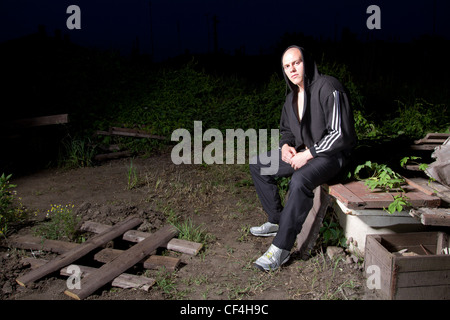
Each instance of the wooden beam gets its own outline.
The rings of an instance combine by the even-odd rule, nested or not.
[[[450,208],[414,208],[410,210],[410,215],[418,219],[423,225],[436,226],[450,226]]]
[[[123,273],[115,278],[112,283],[112,286],[126,289],[133,288],[142,290],[147,291],[155,284],[156,280],[152,278],[125,273]],[[29,264],[32,268],[36,268],[46,264],[49,260],[41,259],[37,259],[28,257],[21,260],[24,264]],[[94,272],[97,268],[87,266],[77,265],[80,269],[82,277],[88,276]],[[64,276],[70,276],[74,274],[68,272],[68,267],[65,267],[60,270],[60,274]]]
[[[37,117],[24,119],[20,119],[15,121],[14,122],[15,125],[21,128],[50,125],[60,124],[64,124],[69,122],[68,118],[68,114],[58,114],[60,115],[56,115]]]
[[[76,299],[81,300],[87,297],[125,271],[146,257],[154,250],[166,243],[171,239],[178,234],[178,230],[172,226],[166,226],[142,241],[122,253],[119,257],[97,269],[95,272],[81,280],[81,289],[76,289],[66,290],[64,294]]]
[[[152,255],[144,260],[142,262],[145,269],[158,269],[163,267],[169,270],[173,271],[177,269],[181,261],[181,259],[173,257],[165,256],[161,256],[155,255],[151,252]],[[109,248],[105,248],[94,255],[94,260],[103,263],[108,263],[115,259],[123,253],[123,250]]]
[[[197,255],[203,246],[203,244],[186,240],[173,238],[167,244],[166,248],[169,250],[192,255]],[[139,231],[140,230],[130,230],[125,232],[122,239],[132,242],[139,242],[151,235],[151,233]],[[82,231],[86,231],[96,233],[102,232],[111,226],[91,221],[87,221],[82,224],[81,229]]]
[[[99,130],[94,133],[98,135],[117,136],[135,137],[140,138],[148,138],[162,140],[166,140],[167,138],[163,136],[156,135],[150,134],[144,131],[135,129],[123,128],[113,127],[108,131],[103,131]]]
[[[4,241],[0,243],[2,245],[7,247],[11,247],[28,250],[33,250],[37,251],[41,250],[61,254],[65,253],[79,246],[77,243],[57,240],[50,240],[28,235],[23,236],[12,236]]]
[[[26,286],[31,283],[39,279],[68,265],[87,254],[93,250],[101,246],[123,234],[124,232],[137,226],[143,222],[140,218],[132,217],[117,224],[113,227],[106,231],[97,235],[83,243],[52,260],[45,265],[26,274],[16,279],[17,283],[22,286]]]
[[[297,236],[297,250],[299,254],[301,259],[306,260],[310,257],[313,248],[319,236],[320,228],[321,227],[328,208],[331,202],[331,198],[328,193],[327,186],[318,186],[314,191],[313,207],[311,209],[306,218],[301,231]]]

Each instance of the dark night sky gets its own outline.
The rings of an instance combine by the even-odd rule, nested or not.
[[[187,50],[193,53],[204,53],[213,51],[213,29],[212,16],[217,15],[219,21],[217,29],[219,47],[226,53],[234,53],[236,49],[245,46],[246,54],[256,54],[268,51],[285,32],[300,32],[317,38],[339,40],[342,28],[347,27],[361,39],[365,39],[369,35],[378,39],[408,41],[423,34],[435,34],[449,38],[450,23],[447,17],[450,7],[450,1],[446,0],[393,1],[359,0],[327,1],[279,0],[275,1],[259,0],[112,0],[57,0],[0,0],[0,42],[36,32],[39,25],[45,25],[48,34],[53,35],[55,29],[59,29],[65,34],[69,34],[72,41],[85,46],[107,49],[116,49],[125,54],[129,53],[134,42],[138,39],[141,53],[150,53],[152,40],[150,30],[152,25],[154,53],[157,60],[177,55]],[[68,30],[65,22],[69,16],[66,12],[67,6],[77,4],[81,10],[81,30]],[[370,15],[365,12],[370,4],[377,4],[381,10],[381,30],[369,30],[366,26],[366,20]],[[150,23],[150,1],[152,10],[152,24]]]

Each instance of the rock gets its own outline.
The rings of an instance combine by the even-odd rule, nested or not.
[[[345,263],[348,264],[352,264],[353,262],[353,258],[352,260],[351,256],[346,256],[346,258]]]
[[[334,260],[338,255],[343,254],[344,250],[342,247],[330,246],[328,246],[326,250],[328,257],[332,260]]]
[[[13,289],[11,283],[8,281],[3,285],[2,290],[4,294],[9,294],[13,292]]]

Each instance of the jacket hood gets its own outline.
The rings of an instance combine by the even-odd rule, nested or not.
[[[296,48],[300,50],[302,57],[304,68],[304,86],[306,91],[317,79],[320,75],[315,62],[311,55],[303,48],[295,45],[290,46],[283,52],[281,60],[282,60],[286,51],[292,48]],[[285,80],[287,84],[292,92],[297,92],[298,86],[291,82],[288,78],[284,70],[283,66],[283,62],[281,61],[282,72]]]

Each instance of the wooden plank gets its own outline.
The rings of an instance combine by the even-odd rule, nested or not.
[[[448,234],[444,233],[445,232],[440,232],[438,235],[437,243],[436,248],[436,254],[445,254],[444,252],[444,248],[445,249],[449,250],[450,248],[449,238]],[[450,254],[450,252],[447,251],[447,254]]]
[[[132,156],[133,153],[130,151],[122,151],[118,152],[115,152],[104,154],[95,155],[94,160],[99,161],[103,161],[107,160],[116,159],[123,157],[128,157]]]
[[[123,234],[126,231],[137,226],[142,223],[142,219],[132,217],[121,222],[120,222],[110,229],[93,237],[85,242],[59,256],[45,265],[26,274],[16,279],[17,283],[22,286],[26,286],[31,283],[39,279],[68,265],[87,254],[93,250],[101,246]]]
[[[23,119],[21,119],[14,121],[14,124],[19,127],[23,128],[39,126],[53,125],[60,124],[64,124],[69,122],[68,118],[68,114],[58,114],[60,115],[55,115],[38,117]]]
[[[398,272],[410,272],[431,271],[435,271],[450,270],[450,255],[424,255],[420,256],[399,256],[394,258],[394,262],[397,267],[398,265]]]
[[[28,235],[22,236],[12,236],[1,244],[8,247],[12,247],[20,249],[40,251],[41,250],[61,254],[65,253],[79,246],[79,244],[71,242],[56,240],[50,240]]]
[[[323,219],[326,213],[331,201],[330,197],[327,192],[323,189],[327,187],[318,186],[314,191],[313,207],[308,214],[302,226],[301,232],[297,235],[297,250],[302,260],[306,260],[310,257],[311,253],[319,235],[320,228],[322,225]]]
[[[365,201],[360,198],[345,186],[342,184],[334,184],[336,185],[331,185],[329,188],[329,194],[337,199],[343,203],[347,208],[352,209],[363,209],[367,206],[366,205]]]
[[[448,207],[450,204],[450,188],[436,181],[430,181],[429,179],[421,178],[411,178],[407,180],[411,180],[414,184],[420,185],[422,189],[428,189],[428,193],[433,193],[442,200],[441,206],[444,203],[446,203]]]
[[[163,267],[167,270],[171,270],[171,271],[175,270],[179,267],[181,260],[178,258],[166,256],[153,255],[144,261],[143,265],[145,269],[159,269]]]
[[[416,209],[414,208],[410,210],[410,215],[418,219],[423,225],[434,226],[450,226],[450,209],[446,208],[418,208]]]
[[[450,285],[450,269],[445,270],[429,270],[413,272],[399,272],[397,275],[397,288],[408,287],[424,287],[440,285]]]
[[[381,276],[379,280],[380,280],[380,292],[386,297],[390,299],[391,295],[393,265],[392,256],[381,244],[381,238],[377,235],[367,235],[366,238],[365,252],[364,267],[364,271],[367,278],[372,274],[368,274],[367,271],[369,267],[374,266],[379,267],[380,272]]]
[[[169,250],[192,255],[197,255],[203,246],[203,244],[186,240],[173,238],[167,244],[166,248]],[[151,233],[139,231],[140,230],[130,230],[123,234],[123,239],[132,242],[139,242],[151,235]],[[81,230],[86,231],[97,233],[102,231],[109,227],[109,226],[99,223],[90,221],[86,221],[81,227]]]
[[[172,271],[177,269],[181,261],[181,259],[173,257],[165,256],[160,256],[152,254],[151,256],[142,261],[144,268],[149,269],[158,269],[164,267],[168,270],[172,270]],[[104,263],[108,263],[114,260],[124,252],[123,250],[109,248],[105,248],[94,255],[94,260]]]
[[[147,291],[153,286],[156,281],[155,279],[143,276],[139,276],[131,274],[123,273],[116,278],[112,281],[112,286],[126,289],[133,288],[139,289]],[[32,258],[27,257],[20,260],[25,264],[29,264],[32,268],[36,268],[46,264],[49,260]],[[94,272],[97,268],[87,266],[77,265],[80,269],[81,273],[81,277],[85,277]],[[64,276],[70,276],[74,274],[68,272],[68,267],[65,267],[60,270],[60,274]]]
[[[393,200],[395,195],[401,195],[401,192],[385,192],[378,189],[371,190],[366,186],[365,186],[363,181],[353,181],[344,185],[340,184],[330,186],[330,194],[342,202],[347,207],[350,209],[379,209],[388,207]],[[408,198],[408,202],[414,207],[439,207],[441,200],[438,196],[430,196],[411,186],[408,185],[403,187],[405,194]]]
[[[439,286],[419,287],[399,288],[398,289],[393,299],[400,300],[450,300],[450,285],[443,285]]]
[[[81,300],[87,297],[94,292],[137,263],[150,254],[154,250],[166,243],[178,233],[177,229],[172,226],[166,226],[142,241],[122,253],[119,257],[97,269],[95,272],[81,280],[81,289],[76,289],[66,290],[65,294],[73,298]]]
[[[200,251],[203,246],[203,244],[186,240],[173,238],[167,244],[166,248],[169,250],[192,255],[196,255]],[[132,242],[139,242],[151,235],[151,233],[135,230],[131,230],[123,235],[123,239]]]
[[[166,249],[171,250],[178,252],[193,255],[197,255],[203,246],[203,244],[186,240],[180,239],[173,239],[167,243]]]
[[[420,244],[428,246],[436,246],[438,236],[439,232],[411,232],[409,233],[387,234],[383,234],[381,238],[381,244],[390,252],[397,252],[399,247],[401,249],[416,246]]]
[[[125,128],[112,127],[109,131],[101,131],[99,130],[95,132],[98,135],[105,135],[112,136],[110,135],[120,136],[124,136],[142,138],[148,138],[162,140],[166,140],[167,138],[163,136],[156,135],[147,133],[147,132],[141,130]]]

